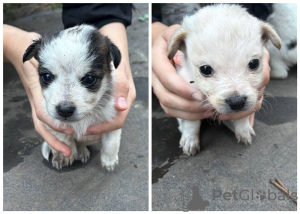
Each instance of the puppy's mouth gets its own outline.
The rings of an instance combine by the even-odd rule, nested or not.
[[[76,122],[81,120],[83,118],[79,118],[75,116],[67,117],[61,116],[56,114],[55,117],[55,119],[59,120],[63,122]]]

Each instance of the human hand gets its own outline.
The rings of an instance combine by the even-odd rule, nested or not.
[[[131,106],[136,97],[136,93],[133,80],[131,73],[130,67],[126,66],[127,62],[119,65],[115,72],[115,84],[114,82],[115,91],[114,95],[115,99],[115,107],[117,111],[117,114],[112,121],[110,121],[95,125],[89,127],[84,135],[96,135],[88,140],[93,141],[100,139],[99,134],[110,131],[122,128],[128,115]]]
[[[110,121],[95,125],[89,127],[86,131],[85,135],[96,135],[88,140],[93,141],[100,139],[100,134],[106,132],[122,128],[128,115],[131,106],[136,97],[136,93],[129,63],[128,48],[126,30],[122,23],[114,22],[116,23],[110,23],[102,27],[99,31],[103,34],[109,37],[112,41],[119,49],[121,53],[121,61],[119,65],[115,71],[114,94],[115,100],[115,107],[117,111],[117,114],[112,121]]]
[[[71,155],[71,148],[58,140],[46,129],[45,124],[46,124],[56,131],[65,133],[71,135],[73,134],[73,130],[69,128],[57,127],[52,121],[41,106],[42,100],[43,99],[42,94],[37,68],[38,68],[38,62],[34,58],[24,63],[22,61],[22,57],[26,50],[29,45],[31,45],[32,41],[37,39],[41,36],[36,33],[29,33],[13,27],[6,25],[4,27],[4,39],[5,43],[4,52],[4,56],[5,60],[13,64],[17,71],[20,77],[27,94],[29,100],[31,105],[32,112],[32,116],[34,124],[35,129],[44,139],[52,148],[62,153],[67,157]]]
[[[185,81],[182,77],[177,74],[173,64],[168,58],[167,55],[169,41],[174,33],[181,25],[174,25],[169,27],[166,27],[154,37],[152,48],[152,84],[153,90],[160,102],[161,107],[169,116],[176,117],[187,120],[197,120],[213,116],[214,111],[209,103],[203,101],[207,98],[198,90]],[[161,27],[160,23],[155,23],[151,25],[154,33],[156,29]]]

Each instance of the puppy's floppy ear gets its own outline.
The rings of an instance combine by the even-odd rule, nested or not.
[[[29,60],[33,57],[35,57],[38,61],[38,53],[41,47],[41,38],[37,40],[34,40],[32,44],[27,48],[23,56],[23,63]]]
[[[117,68],[120,63],[121,59],[121,54],[117,46],[115,45],[111,42],[110,43],[110,51],[109,49],[111,61],[113,61],[115,68]]]
[[[168,58],[171,60],[175,55],[178,50],[183,51],[181,52],[186,53],[186,48],[185,39],[187,34],[183,28],[179,28],[173,35],[170,41],[168,51]]]
[[[281,40],[280,38],[275,31],[271,26],[267,24],[262,22],[261,24],[262,34],[262,39],[265,43],[270,40],[276,48],[280,50],[281,48]]]

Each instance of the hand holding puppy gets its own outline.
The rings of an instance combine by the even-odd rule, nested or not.
[[[200,91],[196,89],[189,83],[188,83],[181,77],[177,73],[174,66],[168,58],[167,55],[169,42],[173,34],[181,25],[174,25],[169,27],[157,22],[152,25],[153,38],[152,45],[152,86],[154,92],[160,101],[161,106],[167,115],[174,117],[177,117],[188,120],[197,120],[213,116],[213,112],[210,105],[204,102],[205,96]]]
[[[99,31],[104,35],[108,36],[115,44],[120,50],[122,57],[122,59],[119,65],[116,69],[115,84],[115,95],[114,93],[115,101],[115,107],[118,111],[116,117],[111,121],[92,126],[89,127],[86,132],[86,135],[98,135],[104,132],[115,130],[123,127],[131,106],[136,97],[136,93],[129,62],[128,49],[126,31],[125,26],[121,23],[111,23],[102,27]],[[100,137],[97,137],[92,140],[96,140]]]

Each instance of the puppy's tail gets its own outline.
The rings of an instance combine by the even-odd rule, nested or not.
[[[42,149],[42,154],[44,158],[48,161],[49,161],[49,158],[51,150],[50,146],[45,142],[43,142],[42,147],[41,151]]]

